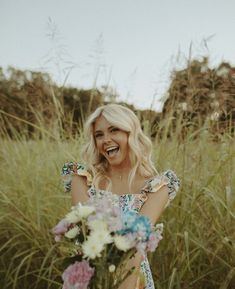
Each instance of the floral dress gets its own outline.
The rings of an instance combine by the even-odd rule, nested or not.
[[[128,210],[134,211],[138,213],[145,202],[148,198],[148,193],[153,193],[157,191],[162,187],[166,185],[168,188],[168,205],[175,197],[180,185],[180,181],[172,170],[167,170],[161,174],[154,177],[147,181],[145,185],[138,194],[127,194],[117,195],[116,200],[118,204],[123,211]],[[95,198],[99,193],[99,196],[107,192],[103,190],[97,190],[92,182],[92,176],[83,164],[79,163],[69,162],[70,163],[65,163],[62,169],[62,175],[64,186],[65,192],[70,192],[71,188],[72,175],[78,175],[86,177],[88,188],[88,196],[91,198]],[[145,280],[145,289],[154,289],[154,283],[151,271],[147,257],[141,262],[141,270],[144,276]]]

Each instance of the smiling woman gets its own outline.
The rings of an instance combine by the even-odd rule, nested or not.
[[[62,173],[64,178],[66,191],[72,191],[72,202],[74,206],[79,202],[84,202],[101,196],[105,197],[104,192],[110,192],[116,196],[119,207],[124,211],[128,211],[146,215],[154,225],[169,202],[174,198],[179,187],[179,180],[173,172],[169,170],[158,175],[151,160],[151,142],[141,129],[140,123],[136,115],[129,109],[123,106],[115,104],[111,104],[105,106],[99,107],[88,119],[85,126],[85,132],[87,139],[82,154],[84,159],[85,165],[77,163],[69,163],[64,165]],[[131,289],[137,288],[154,289],[154,283],[147,257],[145,257],[143,261],[138,253],[130,261],[128,266],[136,268],[135,273],[128,277],[118,289],[130,288]],[[141,285],[140,273],[144,274],[144,280]]]
[[[151,160],[151,142],[147,136],[142,131],[139,120],[133,111],[123,106],[115,104],[111,104],[105,106],[99,107],[88,119],[85,126],[85,130],[87,141],[83,149],[83,154],[84,160],[91,170],[94,177],[93,181],[96,187],[108,190],[117,191],[116,179],[122,179],[122,192],[136,192],[150,178],[157,172]]]
[[[113,126],[101,115],[96,121],[94,125],[94,133],[96,145],[98,151],[109,163],[111,167],[115,167],[119,166],[119,168],[123,167],[128,166],[130,162],[128,152],[128,133],[118,128]]]

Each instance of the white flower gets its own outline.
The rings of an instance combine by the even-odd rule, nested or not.
[[[116,246],[119,250],[126,251],[132,247],[132,245],[130,241],[124,236],[118,235],[117,234],[114,238],[114,242]]]
[[[79,233],[80,232],[80,228],[77,226],[74,227],[70,229],[70,230],[65,233],[65,237],[66,237],[70,239],[72,239],[76,237]]]
[[[83,243],[82,248],[84,255],[84,257],[89,257],[87,258],[93,259],[101,256],[101,253],[104,248],[104,244],[99,241],[95,236],[89,236],[87,240]]]
[[[159,237],[162,238],[162,235],[164,227],[163,223],[159,223],[155,225],[155,229],[158,234]]]
[[[217,121],[219,118],[220,114],[218,112],[214,112],[210,115],[210,119],[213,121]]]
[[[66,215],[65,219],[69,221],[71,223],[76,223],[80,221],[81,219],[86,218],[95,211],[95,208],[92,206],[86,206],[79,203],[77,206],[73,207],[72,206],[72,211]]]
[[[74,224],[80,221],[81,219],[77,210],[73,209],[75,210],[73,210],[66,215],[65,218],[67,221]]]
[[[108,226],[107,227],[107,223],[102,220],[96,220],[98,219],[94,220],[93,220],[89,222],[89,228],[94,231],[105,230],[107,230]]]
[[[177,105],[184,111],[187,111],[187,102],[182,102]]]
[[[155,225],[155,228],[160,231],[163,232],[164,224],[163,223],[159,223]]]
[[[109,272],[112,273],[114,272],[116,268],[114,264],[113,264],[109,266]]]
[[[95,207],[91,206],[89,206],[81,205],[80,203],[78,204],[79,208],[79,214],[81,217],[82,218],[86,218],[91,214],[94,212],[95,212]]]
[[[96,239],[103,244],[108,244],[113,242],[113,240],[108,230],[95,230],[97,231],[93,231],[91,236]]]
[[[215,100],[215,102],[214,100],[211,104],[210,103],[211,107],[215,107],[216,108],[220,106],[220,103],[219,102]]]

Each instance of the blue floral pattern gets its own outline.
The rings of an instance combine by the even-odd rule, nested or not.
[[[180,185],[180,181],[173,171],[167,170],[161,174],[154,177],[147,181],[146,184],[138,194],[130,194],[116,195],[116,201],[120,208],[124,211],[133,211],[136,213],[138,213],[145,202],[148,198],[148,193],[153,193],[157,191],[162,187],[166,185],[168,188],[168,205],[175,197]],[[103,190],[97,190],[92,183],[92,175],[88,171],[84,165],[80,163],[70,162],[65,164],[62,169],[62,174],[64,185],[65,192],[69,192],[71,189],[71,184],[72,176],[77,174],[86,177],[87,181],[87,185],[89,186],[88,192],[89,198],[101,197],[107,192]],[[149,263],[147,257],[141,262],[141,270],[144,276],[145,280],[145,289],[154,289],[154,283]]]

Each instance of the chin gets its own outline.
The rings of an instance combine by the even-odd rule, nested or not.
[[[108,160],[109,165],[116,166],[121,165],[122,162],[118,161],[110,161]]]
[[[108,161],[108,163],[112,166],[121,166],[125,164],[125,160],[114,160],[112,161]]]

